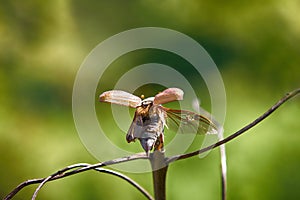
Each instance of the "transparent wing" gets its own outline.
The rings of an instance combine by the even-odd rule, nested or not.
[[[99,101],[102,102],[106,102],[130,107],[135,108],[139,105],[140,105],[142,100],[138,97],[134,95],[124,91],[118,90],[112,90],[102,93],[99,97]]]
[[[165,112],[167,115],[167,124],[168,128],[175,132],[180,133],[184,133],[184,134],[188,133],[193,134],[217,134],[220,126],[218,124],[211,116],[205,116],[195,113],[191,111],[181,110],[176,110],[168,108],[162,107],[162,108]]]

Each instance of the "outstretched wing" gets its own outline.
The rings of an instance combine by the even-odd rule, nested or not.
[[[184,93],[181,89],[177,88],[168,88],[161,92],[156,95],[155,96],[154,101],[153,103],[157,105],[166,103],[178,100],[182,100],[183,98]]]
[[[167,124],[168,128],[175,132],[181,133],[200,134],[218,134],[218,131],[220,126],[213,120],[211,116],[205,116],[195,113],[191,111],[181,110],[176,110],[164,107],[161,108],[166,112],[167,116]]]
[[[124,91],[118,90],[112,90],[102,93],[99,97],[99,101],[102,102],[106,102],[130,107],[135,108],[139,105],[140,105],[142,100],[138,97],[134,95]]]

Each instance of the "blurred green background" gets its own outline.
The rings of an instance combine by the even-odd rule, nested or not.
[[[239,1],[225,2],[215,1],[149,1],[97,1],[61,0],[45,1],[31,0],[25,1],[5,0],[0,2],[0,153],[0,196],[2,197],[24,180],[46,176],[68,165],[80,162],[99,162],[90,155],[81,142],[75,128],[72,116],[72,89],[77,70],[90,51],[99,43],[109,37],[122,31],[139,27],[150,26],[170,28],[184,33],[198,41],[209,53],[217,65],[223,77],[227,95],[227,114],[225,124],[225,135],[229,135],[260,115],[287,92],[300,86],[300,2],[292,0],[282,1],[271,0],[246,3]],[[262,123],[227,145],[228,161],[228,199],[300,199],[300,175],[299,118],[300,110],[299,97],[289,102]],[[167,199],[220,199],[219,154],[216,150],[203,159],[194,158],[176,163],[170,166],[167,181]],[[44,199],[143,199],[142,195],[134,188],[118,178],[94,172],[85,173],[47,184],[37,197]],[[172,65],[178,65],[175,58],[162,52],[155,52],[154,56],[146,51],[141,57],[138,52],[122,62],[118,60],[114,64],[120,68],[125,65],[130,68],[141,62],[157,62]],[[127,174],[149,190],[152,191],[151,174]],[[19,193],[15,199],[29,199],[36,187],[30,186]],[[110,76],[98,83],[108,90],[114,83],[114,77]],[[118,134],[118,141],[127,145],[123,134]]]

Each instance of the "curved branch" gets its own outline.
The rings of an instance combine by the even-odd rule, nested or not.
[[[32,197],[32,200],[35,200],[38,193],[44,184],[49,181],[56,176],[57,176],[64,173],[66,171],[76,168],[88,166],[90,164],[84,163],[79,163],[77,164],[71,165],[63,169],[62,169],[51,175],[46,178],[44,178],[35,191]]]
[[[99,171],[99,172],[111,174],[120,178],[121,178],[126,181],[132,185],[137,189],[143,194],[144,194],[145,197],[150,200],[154,200],[154,198],[142,187],[137,183],[130,178],[126,176],[125,175],[115,171],[107,169],[101,168],[96,168],[95,170]]]
[[[143,153],[138,153],[133,155],[115,159],[104,162],[91,165],[89,164],[82,163],[71,165],[67,167],[62,169],[51,175],[46,178],[33,179],[25,181],[19,185],[5,197],[4,196],[4,200],[9,200],[14,197],[17,193],[25,187],[29,185],[40,183],[41,183],[37,189],[36,189],[35,193],[37,193],[45,183],[51,181],[63,178],[71,175],[98,168],[102,167],[116,164],[139,159],[146,159],[150,158],[145,154],[147,153],[141,152]],[[34,199],[36,195],[34,194],[35,196],[31,197]],[[68,171],[72,169],[73,169],[75,170],[70,171]],[[146,197],[147,195],[143,193]],[[75,168],[79,168],[78,169],[74,169]]]
[[[166,162],[169,164],[177,160],[185,159],[193,156],[198,155],[205,152],[217,147],[230,141],[242,134],[251,128],[255,126],[271,114],[280,107],[280,106],[293,97],[299,94],[300,92],[300,88],[299,88],[295,90],[289,93],[288,93],[283,97],[275,104],[268,110],[263,114],[252,122],[244,127],[233,134],[220,141],[202,149],[195,151],[190,153],[173,156],[169,158],[168,158]]]
[[[12,198],[21,190],[25,187],[29,185],[40,183],[41,183],[46,179],[44,178],[40,178],[38,179],[33,179],[25,181],[20,184],[4,198],[4,200],[8,200]],[[82,167],[87,165],[84,163],[78,163],[80,164],[71,165],[62,169],[55,173],[56,174],[61,174],[66,171],[70,170],[74,168]],[[49,181],[51,181],[50,179]]]

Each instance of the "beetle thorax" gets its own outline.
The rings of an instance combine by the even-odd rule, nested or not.
[[[144,118],[148,118],[151,111],[150,111],[153,105],[153,97],[149,97],[151,98],[148,98],[142,101],[140,106],[138,106],[136,110],[137,114],[143,117]]]

